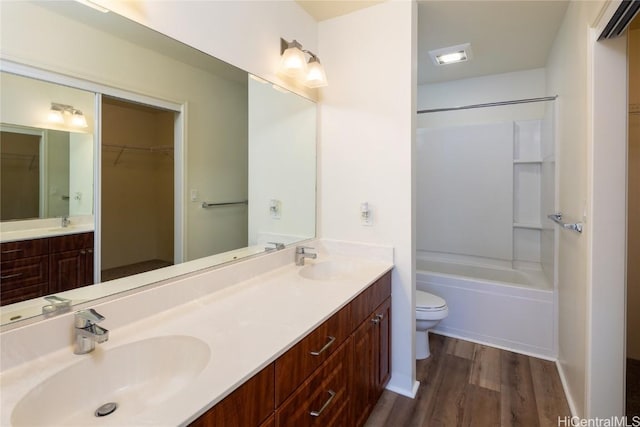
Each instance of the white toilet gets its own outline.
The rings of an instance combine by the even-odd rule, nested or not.
[[[416,333],[415,337],[416,353],[416,360],[425,359],[430,356],[428,331],[436,326],[440,321],[448,316],[448,308],[445,300],[437,296],[420,290],[416,290]]]

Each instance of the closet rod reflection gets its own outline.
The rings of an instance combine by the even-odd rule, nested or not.
[[[202,208],[217,207],[222,206],[237,205],[239,204],[248,205],[248,200],[244,200],[246,201],[231,202],[215,203],[211,203],[203,202],[202,204]]]
[[[503,101],[489,103],[477,104],[463,106],[418,110],[417,114],[433,113],[438,112],[453,111],[470,109],[490,107],[529,103],[551,101],[555,100],[559,95],[555,95],[553,96],[543,97]]]

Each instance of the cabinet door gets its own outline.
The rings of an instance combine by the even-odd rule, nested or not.
[[[375,379],[375,394],[374,399],[376,402],[383,391],[389,380],[391,375],[391,298],[389,298],[374,311],[374,317],[380,321],[376,323],[375,342],[375,346],[374,353],[377,360],[375,364],[377,368]]]
[[[50,267],[49,286],[51,294],[81,287],[85,284],[84,272],[85,256],[84,250],[70,251],[52,254],[50,256]]]
[[[375,404],[373,397],[373,392],[375,385],[375,374],[376,370],[375,363],[375,345],[377,328],[372,318],[362,323],[354,334],[354,358],[352,384],[353,415],[354,419],[353,425],[357,427],[364,425]]]

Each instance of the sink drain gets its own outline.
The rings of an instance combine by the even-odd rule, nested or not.
[[[107,416],[114,412],[117,408],[118,404],[114,402],[110,402],[102,405],[98,408],[96,410],[94,413],[96,417],[102,417]]]

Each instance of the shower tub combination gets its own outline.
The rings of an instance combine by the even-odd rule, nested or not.
[[[437,295],[445,299],[449,308],[449,315],[432,331],[445,335],[468,340],[548,359],[553,359],[555,354],[554,318],[554,292],[541,270],[519,270],[466,264],[418,258],[416,262],[416,285],[418,289]]]

